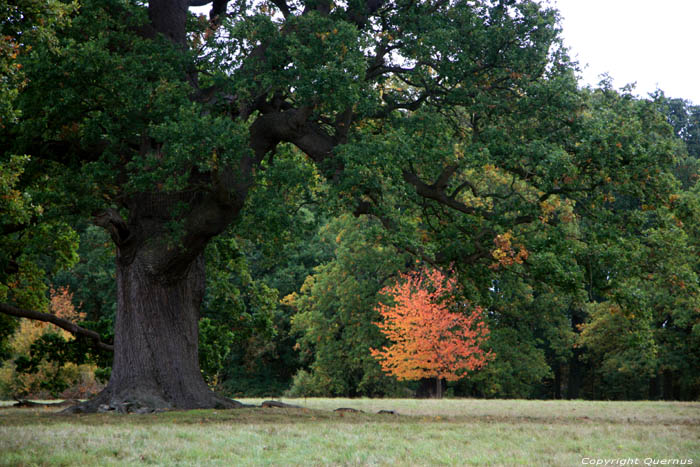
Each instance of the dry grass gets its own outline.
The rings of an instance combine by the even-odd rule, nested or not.
[[[305,409],[244,409],[228,411],[197,411],[139,415],[100,414],[63,416],[50,409],[0,409],[0,465],[128,465],[135,464],[178,465],[581,465],[584,458],[616,459],[635,458],[643,465],[645,459],[693,459],[695,466],[700,462],[700,403],[643,402],[523,401],[445,400],[300,399],[284,401],[302,405]],[[338,407],[353,407],[366,412],[340,414],[329,411]],[[382,409],[397,410],[401,415],[378,415],[373,412]]]

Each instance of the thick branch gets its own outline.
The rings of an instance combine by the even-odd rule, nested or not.
[[[453,192],[450,196],[450,197],[455,198],[464,188],[469,187],[474,197],[481,197],[475,185],[468,180],[466,180],[460,184]]]
[[[393,102],[388,99],[384,99],[386,103],[374,116],[374,118],[385,118],[395,110],[402,109],[412,111],[418,110],[428,98],[433,96],[432,92],[425,91],[418,96],[415,100],[407,102]]]
[[[466,214],[474,215],[478,212],[473,208],[468,206],[448,196],[443,190],[439,188],[437,184],[429,185],[424,182],[416,175],[404,170],[403,175],[404,180],[415,187],[417,193],[425,198],[431,199]],[[438,183],[442,180],[438,179]]]
[[[210,12],[210,19],[213,21],[217,20],[218,17],[225,14],[227,8],[228,0],[214,0],[213,3],[212,8]]]
[[[280,142],[289,142],[295,145],[316,162],[320,162],[331,156],[333,148],[336,143],[333,137],[326,132],[318,123],[306,121],[312,111],[309,107],[265,114],[258,118],[251,127],[251,144],[259,161]]]
[[[116,245],[122,245],[130,235],[125,221],[115,209],[111,208],[97,214],[93,218],[93,223],[98,226],[105,228],[108,232]]]
[[[93,346],[101,350],[112,351],[114,350],[113,346],[102,341],[100,335],[96,332],[82,327],[70,321],[63,319],[51,314],[28,310],[21,309],[4,303],[0,303],[0,312],[8,315],[36,320],[44,322],[49,322],[77,336],[83,336],[92,340]]]
[[[443,170],[431,187],[437,190],[444,192],[444,191],[448,184],[450,179],[455,173],[459,166],[456,164],[451,164],[444,168]]]
[[[290,9],[285,0],[272,0],[272,4],[276,5],[283,15],[284,18],[287,19],[291,13]]]
[[[129,198],[127,206],[130,211],[130,227],[132,231],[129,240],[118,246],[118,261],[128,264],[138,250],[148,257],[148,272],[164,281],[178,280],[185,274],[192,263],[201,253],[210,239],[224,231],[241,210],[249,188],[252,184],[252,175],[253,165],[252,156],[244,156],[236,167],[230,167],[199,177],[195,177],[189,182],[194,189],[177,192],[149,192],[136,194]],[[178,226],[175,231],[169,227],[173,222]]]
[[[365,0],[364,5],[352,4],[346,11],[346,15],[349,21],[355,24],[359,29],[363,29],[366,25],[371,15],[384,5],[385,0]]]

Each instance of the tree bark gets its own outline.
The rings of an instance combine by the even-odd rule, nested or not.
[[[210,408],[236,408],[242,404],[214,393],[205,383],[200,370],[198,356],[198,331],[199,309],[204,295],[205,283],[203,254],[198,255],[184,270],[173,275],[152,271],[153,249],[145,247],[125,255],[119,250],[117,261],[117,313],[115,326],[114,358],[111,376],[107,387],[92,400],[75,408],[73,412],[84,412],[115,410],[121,412],[144,412],[156,410]]]
[[[558,400],[562,399],[562,393],[561,389],[562,383],[562,372],[561,363],[557,362],[554,367],[554,394],[553,392],[554,399]]]
[[[567,399],[576,399],[580,397],[580,391],[582,383],[584,370],[584,363],[580,360],[583,353],[582,349],[578,347],[574,347],[569,363],[569,368],[567,394]],[[574,333],[580,333],[580,325],[584,323],[585,319],[585,315],[583,311],[574,307],[570,310],[571,328]]]
[[[435,390],[436,388],[435,397],[437,399],[442,399],[442,380],[438,375],[435,379],[436,381],[436,385]]]

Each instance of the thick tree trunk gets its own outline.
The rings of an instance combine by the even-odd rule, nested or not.
[[[442,380],[440,377],[436,377],[435,396],[436,399],[442,399]]]
[[[111,377],[107,386],[95,399],[78,407],[76,411],[97,411],[116,410],[122,412],[145,412],[161,409],[227,408],[241,407],[240,403],[216,394],[208,388],[201,375],[198,358],[198,329],[199,309],[204,293],[205,282],[203,257],[199,255],[186,269],[175,275],[153,275],[148,253],[152,249],[143,249],[128,262],[119,257],[117,265],[118,308],[115,325],[114,358]]]

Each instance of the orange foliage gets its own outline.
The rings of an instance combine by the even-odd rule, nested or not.
[[[507,232],[496,236],[494,243],[496,247],[491,253],[496,262],[489,266],[492,269],[497,269],[500,267],[507,267],[517,263],[517,264],[521,264],[528,258],[529,253],[523,244],[512,245],[513,236],[511,231]],[[514,245],[518,249],[517,253],[514,249]]]
[[[60,318],[75,322],[80,321],[85,318],[85,313],[78,312],[72,302],[73,294],[67,287],[59,287],[57,291],[51,287],[50,292],[50,309],[51,313]]]
[[[440,271],[425,269],[418,273],[401,275],[401,281],[392,286],[385,287],[381,292],[394,298],[394,306],[379,304],[377,310],[384,318],[383,322],[374,323],[393,344],[380,350],[370,349],[371,355],[379,361],[384,371],[395,376],[400,380],[417,380],[423,378],[437,378],[453,381],[460,379],[465,371],[481,368],[494,356],[491,352],[486,352],[480,347],[488,339],[488,330],[481,316],[481,308],[475,307],[468,316],[461,311],[450,311],[457,307],[467,312],[467,303],[455,304],[452,296],[457,286],[455,278],[446,279]]]

